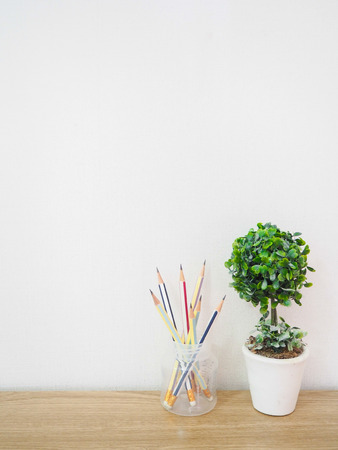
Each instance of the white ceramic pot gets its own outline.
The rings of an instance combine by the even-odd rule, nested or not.
[[[283,416],[292,413],[295,409],[301,384],[305,362],[309,355],[309,351],[306,346],[303,352],[299,357],[288,359],[274,359],[252,353],[245,345],[242,348],[244,354],[247,370],[252,401],[254,408],[259,411],[266,414],[276,416]]]

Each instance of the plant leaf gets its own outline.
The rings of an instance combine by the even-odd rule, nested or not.
[[[278,290],[279,286],[279,280],[278,279],[273,282],[273,286],[275,290]]]

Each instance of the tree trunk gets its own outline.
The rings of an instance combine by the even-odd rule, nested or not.
[[[274,310],[271,306],[271,325],[276,326],[278,325],[277,308],[274,308]]]

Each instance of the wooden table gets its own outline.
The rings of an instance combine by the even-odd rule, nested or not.
[[[76,391],[66,392],[0,392],[0,448],[8,450],[35,449],[65,449],[69,450],[100,449],[220,449],[226,448],[239,449],[338,449],[338,391],[304,391],[300,393],[296,410],[292,415],[281,417],[273,417],[262,414],[253,409],[248,391],[219,391],[216,408],[208,414],[197,417],[181,417],[168,412],[160,405],[158,392],[106,392],[101,391],[89,392]]]

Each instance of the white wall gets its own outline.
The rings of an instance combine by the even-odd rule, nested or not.
[[[0,195],[0,385],[2,389],[159,389],[162,352],[170,338],[153,305],[148,288],[156,290],[156,265],[165,279],[177,316],[179,263],[183,265],[190,295],[203,261],[207,260],[201,325],[205,324],[214,307],[226,292],[228,300],[209,338],[220,359],[219,388],[238,389],[248,388],[240,347],[260,316],[258,311],[242,300],[228,286],[231,278],[222,264],[230,256],[232,241],[260,222],[270,221],[288,231],[300,231],[311,248],[309,263],[318,270],[309,277],[314,286],[304,292],[303,308],[293,306],[279,312],[291,323],[309,331],[306,340],[311,352],[302,388],[310,389],[337,389],[337,205],[338,3],[334,1],[237,1],[92,0],[38,1],[14,1],[0,3],[0,90]]]

